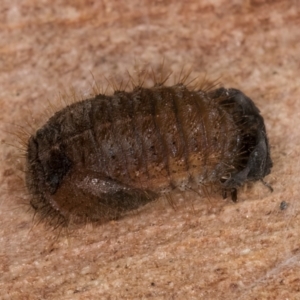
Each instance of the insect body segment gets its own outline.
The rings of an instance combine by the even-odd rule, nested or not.
[[[93,98],[72,104],[54,114],[43,127],[30,137],[28,144],[26,182],[29,190],[33,196],[31,203],[34,208],[44,216],[51,216],[64,224],[90,221],[101,222],[117,218],[125,213],[177,188],[181,190],[193,189],[211,185],[222,191],[231,191],[233,200],[236,200],[236,189],[245,182],[258,180],[269,174],[272,166],[269,150],[269,146],[263,119],[251,99],[238,90],[221,88],[208,92],[200,90],[189,90],[183,83],[172,86],[156,85],[151,88],[136,87],[130,92],[117,91],[114,95],[97,95]]]

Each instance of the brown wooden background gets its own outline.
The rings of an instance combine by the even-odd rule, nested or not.
[[[1,140],[0,157],[1,161],[0,228],[0,291],[2,299],[300,299],[300,221],[299,172],[300,136],[299,132],[300,104],[300,7],[298,1],[239,0],[233,1],[218,0],[212,1],[116,1],[2,0],[0,10],[0,130]],[[96,79],[112,74],[119,74],[131,68],[134,63],[144,61],[157,66],[163,57],[167,60],[169,68],[176,71],[184,65],[191,66],[196,73],[207,74],[212,78],[219,78],[224,86],[240,88],[256,102],[265,118],[271,144],[274,169],[266,179],[275,188],[272,194],[259,183],[241,193],[237,205],[217,198],[194,201],[194,211],[188,203],[179,204],[176,211],[161,201],[145,208],[139,213],[97,228],[85,227],[69,234],[58,235],[41,224],[32,227],[32,212],[27,210],[27,205],[21,205],[26,194],[17,170],[23,162],[16,159],[17,149],[7,146],[13,138],[7,131],[14,131],[12,124],[24,124],[26,114],[41,115],[47,102],[55,98],[59,90],[73,86],[84,92],[89,89],[93,74]],[[280,210],[281,201],[288,202],[287,210]]]

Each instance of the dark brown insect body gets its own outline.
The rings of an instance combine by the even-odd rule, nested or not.
[[[113,96],[101,95],[68,106],[53,115],[46,124],[30,137],[28,144],[26,182],[29,189],[33,195],[32,206],[43,215],[57,217],[62,223],[93,221],[101,222],[119,217],[126,211],[135,209],[161,195],[169,192],[176,188],[182,190],[200,188],[204,185],[211,185],[225,192],[229,190],[236,201],[236,189],[247,181],[258,180],[269,174],[272,164],[269,153],[269,147],[263,119],[252,101],[238,90],[221,88],[207,93],[201,90],[191,91],[181,83],[170,87],[159,85],[149,88],[136,87],[132,92],[115,92]]]

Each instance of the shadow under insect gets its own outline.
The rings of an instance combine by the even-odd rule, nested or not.
[[[28,143],[26,180],[27,186],[32,195],[31,204],[41,217],[59,224],[80,223],[89,221],[102,223],[109,220],[117,219],[129,211],[137,208],[165,194],[171,193],[174,189],[185,190],[199,190],[206,186],[212,186],[220,190],[225,198],[230,191],[233,202],[237,200],[237,189],[246,182],[261,180],[270,173],[272,164],[267,136],[263,119],[253,101],[238,90],[221,88],[207,92],[203,90],[191,90],[183,84],[168,86],[157,84],[151,88],[135,87],[131,92],[117,91],[111,96],[99,94],[93,98],[78,102],[68,106],[53,115],[44,126],[31,136]]]

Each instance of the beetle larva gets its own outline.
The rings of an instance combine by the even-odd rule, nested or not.
[[[229,191],[233,200],[236,201],[236,190],[246,182],[260,180],[269,173],[272,165],[264,121],[253,101],[238,90],[221,88],[211,91],[191,90],[183,84],[168,86],[157,84],[150,88],[136,87],[130,92],[117,91],[111,96],[100,94],[92,98],[72,104],[57,112],[33,135],[28,139],[26,184],[33,197],[31,201],[32,207],[43,216],[50,216],[64,224],[71,222],[79,223],[88,221],[101,222],[117,218],[126,212],[135,209],[164,194],[170,193],[174,189],[184,190],[209,185],[216,187],[225,194]]]

